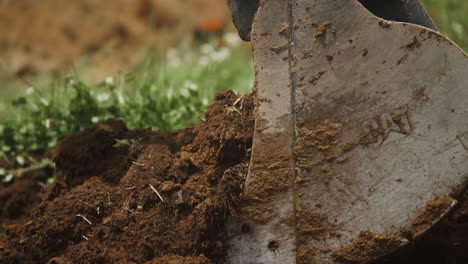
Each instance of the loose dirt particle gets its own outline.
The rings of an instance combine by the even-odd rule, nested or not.
[[[412,238],[418,237],[422,233],[437,222],[451,208],[455,205],[456,202],[457,201],[450,197],[444,196],[442,197],[438,197],[428,202],[426,206],[421,212],[414,220],[412,224],[411,230],[407,234]]]
[[[417,37],[414,37],[409,43],[403,46],[405,48],[411,51],[415,50],[416,48],[420,48],[422,46],[421,41],[420,43]]]
[[[315,38],[318,38],[324,36],[324,34],[328,26],[332,24],[332,22],[330,21],[325,21],[325,22],[318,24],[315,25],[316,29],[316,31],[314,35]]]
[[[369,51],[368,50],[366,47],[364,50],[363,48],[362,55],[363,57],[367,56]]]
[[[277,54],[278,54],[282,52],[287,50],[287,46],[285,45],[281,45],[283,46],[278,46],[270,47],[270,50],[276,53]]]
[[[367,231],[362,231],[356,239],[350,244],[339,249],[332,253],[333,258],[337,261],[344,264],[353,264],[366,263],[392,252],[408,242],[407,240],[399,236],[388,234],[378,234]]]
[[[406,54],[404,55],[397,61],[397,65],[399,65],[403,63],[408,59],[409,55],[410,54]]]
[[[380,20],[378,24],[380,24],[378,25],[384,28],[388,28],[391,27],[391,22],[389,21],[384,20]]]
[[[309,84],[310,82],[311,84],[316,85],[320,79],[326,72],[327,71],[321,71],[319,72],[309,80]]]
[[[201,255],[197,257],[192,257],[172,256],[158,257],[147,264],[179,264],[183,263],[192,264],[209,264],[213,262],[203,255]]]
[[[319,239],[320,237],[328,235],[335,226],[329,222],[326,216],[314,212],[299,210],[296,217],[297,221],[296,229],[300,236],[305,237],[309,239]]]
[[[289,25],[284,25],[278,33],[279,35],[283,37],[287,37],[289,33]]]
[[[310,169],[327,162],[332,162],[342,156],[335,151],[335,146],[339,143],[338,138],[342,131],[343,127],[341,123],[327,123],[325,124],[321,124],[311,129],[303,129],[299,130],[296,142],[294,149],[296,154],[296,162],[298,167],[305,169]]]

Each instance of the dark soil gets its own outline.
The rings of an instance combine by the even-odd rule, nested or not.
[[[0,218],[5,225],[14,224],[24,224],[29,221],[33,209],[41,202],[43,193],[44,185],[48,178],[53,175],[53,171],[49,169],[50,170],[41,170],[28,173],[25,174],[11,183],[0,187]]]
[[[49,187],[43,197],[43,202],[34,209],[30,222],[6,226],[6,239],[0,242],[0,263],[216,263],[223,259],[226,250],[224,221],[227,214],[235,214],[235,209],[239,200],[248,162],[253,130],[253,96],[246,96],[235,105],[239,112],[228,110],[239,97],[230,91],[217,95],[215,104],[210,107],[206,114],[206,121],[190,129],[170,134],[160,134],[145,130],[129,131],[121,121],[108,121],[87,129],[62,141],[53,153],[56,164],[56,183]],[[14,190],[1,191],[2,203],[9,204]],[[128,144],[115,145],[116,139],[125,140]],[[18,195],[25,193],[24,189],[17,189]],[[15,213],[27,215],[23,209]]]
[[[51,171],[40,171],[16,180],[6,187],[0,187],[0,215],[6,226],[6,236],[0,242],[0,263],[175,263],[223,263],[226,252],[225,218],[229,215],[236,215],[236,209],[242,197],[243,185],[247,171],[254,124],[253,112],[254,107],[253,96],[246,96],[242,99],[231,92],[225,92],[217,95],[215,103],[206,111],[206,121],[182,131],[164,134],[143,130],[128,130],[121,121],[110,120],[71,136],[61,142],[53,152],[53,157],[57,165],[55,173],[56,182],[45,189],[38,183],[46,180]],[[460,202],[457,208],[433,229],[402,250],[376,263],[393,263],[468,264],[468,203]],[[314,233],[320,217],[309,216],[302,232]],[[349,247],[345,253],[352,253],[353,258],[342,259],[347,263],[359,263],[360,257],[357,247]],[[375,244],[364,246],[373,248],[386,239],[373,236]],[[467,201],[468,195],[466,191],[460,201]],[[236,112],[231,108],[236,101]],[[430,212],[440,207],[432,206]],[[362,244],[358,241],[353,245],[358,246]],[[376,246],[377,253],[381,246]],[[117,138],[121,144],[116,145]]]

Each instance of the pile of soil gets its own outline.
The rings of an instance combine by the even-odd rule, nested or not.
[[[254,104],[253,95],[240,97],[229,91],[216,95],[216,101],[205,114],[206,121],[187,129],[172,133],[157,133],[147,130],[128,130],[121,121],[111,120],[99,124],[67,138],[57,146],[52,155],[56,163],[55,183],[44,189],[40,195],[37,182],[44,180],[47,175],[46,170],[35,177],[25,177],[16,180],[8,186],[0,189],[1,218],[6,224],[5,228],[6,236],[0,240],[0,263],[223,263],[227,251],[225,219],[228,215],[236,216],[236,209],[242,198],[243,187],[247,171],[254,126]],[[409,246],[382,260],[375,262],[380,264],[397,263],[461,264],[468,263],[468,210],[468,191],[463,194],[457,208],[433,229]],[[359,242],[356,247],[348,250],[357,256],[352,259],[346,258],[344,263],[359,263]],[[378,238],[372,246],[380,244]],[[427,210],[438,210],[436,206]]]
[[[24,224],[29,222],[32,211],[42,200],[42,191],[45,186],[47,181],[53,174],[53,169],[44,169],[29,172],[15,179],[11,184],[1,185],[0,188],[0,222],[6,225],[15,224]],[[6,164],[4,166],[0,161],[0,167],[3,168],[7,167]]]
[[[128,130],[122,122],[113,120],[102,123],[71,136],[60,143],[53,154],[56,165],[56,183],[47,188],[41,204],[35,208],[31,220],[23,225],[10,225],[5,228],[7,236],[0,244],[0,263],[209,263],[222,261],[226,250],[224,221],[229,214],[235,214],[235,209],[240,199],[248,162],[254,125],[252,96],[244,96],[236,105],[237,111],[228,111],[239,97],[230,91],[216,95],[216,102],[206,112],[206,121],[196,126],[176,133],[160,134],[145,130]]]
[[[9,1],[0,1],[0,78],[16,75],[24,77],[30,74],[65,70],[78,59],[86,55],[90,57],[91,72],[101,79],[118,71],[129,69],[144,49],[152,45],[165,43],[169,45],[176,43],[207,22],[216,21],[222,26],[230,25],[230,15],[225,1],[213,0],[77,0],[70,1],[56,0],[21,0]]]

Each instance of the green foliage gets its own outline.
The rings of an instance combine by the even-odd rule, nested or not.
[[[127,148],[133,145],[135,142],[134,140],[122,139],[115,139],[116,143],[112,146],[115,148]]]
[[[235,42],[232,34],[224,37],[232,39],[223,41],[229,44],[220,48],[215,42],[203,44],[200,48],[186,44],[176,49],[169,50],[166,54],[155,51],[149,52],[148,59],[131,73],[110,77],[95,85],[84,83],[75,76],[54,82],[42,88],[30,87],[26,89],[26,94],[4,103],[3,119],[0,125],[0,156],[13,161],[24,153],[42,151],[53,146],[63,137],[98,122],[111,118],[120,118],[131,128],[150,128],[156,131],[167,131],[192,125],[201,119],[203,113],[212,100],[215,93],[222,90],[231,89],[241,93],[249,92],[253,81],[253,68],[249,50],[242,44]],[[11,180],[11,172],[4,170],[0,172],[0,180]],[[21,166],[17,162],[13,162],[15,166]]]
[[[422,0],[422,2],[434,20],[440,32],[448,37],[463,48],[466,51],[468,51],[468,1],[464,0]]]
[[[7,183],[11,181],[14,177],[19,177],[23,175],[28,172],[41,169],[48,168],[53,168],[55,165],[51,160],[47,159],[43,159],[41,160],[36,162],[30,165],[23,168],[13,169],[9,170],[2,168],[0,168],[0,183]],[[50,184],[53,182],[53,178],[49,178],[46,182],[45,184]],[[22,156],[17,156],[17,159],[22,158]],[[21,162],[19,162],[20,164],[21,166]]]

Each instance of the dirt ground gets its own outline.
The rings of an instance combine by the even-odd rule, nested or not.
[[[91,71],[96,79],[101,79],[120,70],[127,70],[140,59],[145,48],[154,45],[170,45],[183,38],[197,30],[210,30],[209,25],[224,27],[231,24],[226,2],[217,0],[118,0],[75,0],[71,1],[55,0],[2,0],[0,4],[0,77],[16,76],[26,76],[37,73],[60,71],[66,70],[79,59],[87,58],[87,71]]]
[[[246,96],[240,103],[239,112],[226,111],[226,105],[233,105],[238,96],[229,91],[216,96],[217,103],[211,106],[206,114],[207,121],[177,133],[167,134],[158,134],[145,130],[129,131],[122,122],[112,120],[87,129],[62,141],[53,153],[56,164],[56,183],[43,191],[42,202],[32,210],[27,204],[29,195],[37,190],[24,191],[21,179],[0,192],[2,206],[13,204],[7,212],[2,212],[2,217],[9,225],[5,227],[7,236],[1,243],[0,263],[205,263],[220,262],[226,251],[224,221],[227,214],[233,214],[239,200],[247,167],[253,131],[253,96]],[[115,146],[116,139],[127,140],[128,144]],[[30,178],[32,186],[38,179]],[[24,222],[29,216],[32,221]],[[11,195],[16,190],[18,195]]]
[[[229,215],[236,215],[236,208],[242,198],[243,185],[247,172],[254,125],[253,111],[254,107],[253,95],[249,95],[240,100],[238,96],[229,91],[216,95],[216,101],[205,114],[206,121],[181,131],[168,134],[160,134],[145,130],[128,130],[121,121],[110,120],[66,138],[50,154],[57,164],[56,171],[41,171],[23,177],[6,186],[0,187],[0,217],[4,224],[6,236],[0,240],[0,263],[224,263],[226,234],[224,220]],[[457,264],[468,263],[468,203],[461,202],[457,209],[431,231],[406,248],[376,263],[412,263]],[[56,183],[45,189],[37,183],[45,180],[51,173],[55,173]],[[239,112],[227,110],[236,102]],[[460,200],[465,201],[468,196],[467,191]],[[117,138],[121,144],[116,145]]]
[[[0,216],[5,225],[6,237],[0,240],[0,263],[206,263],[223,263],[226,252],[226,241],[225,218],[229,215],[235,216],[237,206],[242,198],[243,185],[246,176],[254,125],[253,110],[254,104],[252,95],[246,96],[235,105],[240,112],[227,110],[239,98],[231,92],[217,94],[216,101],[206,112],[206,121],[181,131],[168,134],[160,134],[145,130],[128,130],[121,121],[110,120],[66,138],[50,153],[57,165],[55,173],[56,183],[44,189],[37,183],[43,181],[52,171],[41,171],[22,177],[0,190]],[[468,263],[468,204],[461,202],[457,209],[431,231],[410,246],[376,263],[391,264],[403,263],[456,264]],[[465,201],[468,196],[467,191],[460,200]],[[121,143],[115,146],[117,138]]]

